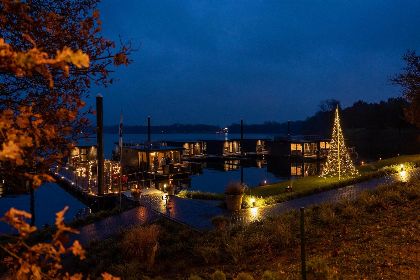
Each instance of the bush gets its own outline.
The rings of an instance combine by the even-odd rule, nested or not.
[[[241,231],[236,234],[232,236],[227,240],[225,249],[228,254],[228,256],[230,256],[233,263],[237,264],[241,261],[245,254],[244,249],[244,245],[248,243],[250,238],[246,236],[244,231]]]
[[[337,220],[337,218],[334,210],[332,205],[328,204],[321,204],[318,209],[318,217],[321,224],[327,225],[334,224]]]
[[[253,276],[250,274],[244,272],[240,272],[242,273],[239,273],[235,279],[236,280],[254,280]]]
[[[220,249],[218,244],[214,242],[210,243],[211,242],[205,242],[203,243],[197,243],[194,247],[194,253],[200,257],[204,260],[205,264],[209,264],[218,263],[220,260]]]
[[[131,229],[124,234],[123,239],[121,243],[122,250],[126,253],[127,258],[131,259],[135,258],[141,263],[145,263],[149,270],[154,264],[155,258],[158,247],[158,243],[159,227],[155,225],[144,227],[139,227]]]
[[[214,227],[218,230],[226,230],[230,222],[228,218],[224,216],[217,216],[212,218],[212,223]]]
[[[358,200],[359,204],[363,207],[369,212],[372,212],[376,207],[378,203],[378,199],[372,193],[368,191],[364,191],[366,192],[363,192],[359,195]]]
[[[194,274],[193,274],[189,276],[188,280],[202,280],[202,278],[201,277]]]
[[[341,216],[347,219],[352,219],[356,217],[360,216],[360,210],[352,201],[346,200],[340,203],[339,208],[341,212]]]
[[[318,257],[309,261],[307,267],[307,279],[310,280],[334,280],[338,279],[338,274],[331,269],[329,267],[325,261],[325,260],[322,259]]]
[[[211,277],[212,280],[226,280],[226,275],[221,271],[218,270],[214,272]]]
[[[294,244],[296,244],[297,240],[295,233],[297,229],[299,220],[294,217],[293,212],[291,213],[282,215],[277,217],[272,220],[266,220],[263,224],[263,228],[264,226],[263,232],[267,232],[269,237],[274,237],[270,241],[273,246],[274,244],[277,249],[283,249]]]
[[[267,271],[263,272],[265,273],[263,274],[261,279],[264,280],[279,280],[281,279],[279,275],[277,273],[273,272],[267,270]]]

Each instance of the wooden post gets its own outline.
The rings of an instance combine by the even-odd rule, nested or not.
[[[31,215],[31,220],[30,224],[31,226],[35,226],[36,217],[35,208],[35,198],[34,189],[32,185],[33,184],[29,184],[30,198],[30,210],[32,217]]]
[[[244,134],[243,125],[243,120],[241,120],[240,131],[241,135],[240,142],[240,149],[242,157],[244,153],[243,150],[243,140],[244,136],[243,138]]]
[[[148,141],[147,139],[148,145],[151,145],[151,118],[149,115],[147,119],[148,123],[148,131],[147,129],[148,137]]]
[[[244,181],[244,175],[242,163],[241,164],[241,185],[243,185]]]
[[[103,99],[102,95],[98,94],[96,97],[97,129],[97,181],[98,195],[103,195],[104,193],[104,161],[103,138]]]
[[[304,207],[301,207],[300,210],[300,228],[301,246],[301,268],[302,280],[306,280],[306,264],[305,245],[305,238],[304,219]]]
[[[319,175],[320,173],[320,163],[321,153],[320,148],[321,150],[320,146],[321,148],[320,143],[320,142],[318,139],[317,146],[317,167],[316,174]],[[324,144],[325,146],[325,143]]]
[[[151,171],[150,155],[151,141],[151,118],[149,115],[147,119],[148,127],[147,132],[148,136],[147,140],[146,157],[147,168],[146,172]]]

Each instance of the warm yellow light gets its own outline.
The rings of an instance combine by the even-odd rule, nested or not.
[[[338,106],[335,112],[335,116],[332,134],[331,141],[329,144],[329,149],[328,153],[327,160],[322,170],[321,177],[338,177],[339,181],[343,177],[355,176],[359,174],[352,161],[349,153],[345,144],[344,138],[340,122]]]
[[[249,209],[249,217],[251,222],[254,221],[258,220],[259,218],[259,209],[258,207],[254,207]]]
[[[408,176],[409,178],[407,171],[403,170],[399,172],[400,180],[403,182],[407,182],[408,180]]]

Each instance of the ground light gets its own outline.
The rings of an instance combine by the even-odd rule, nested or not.
[[[408,175],[406,170],[405,169],[403,164],[400,165],[400,169],[399,176],[401,181],[403,182],[407,182],[408,180]]]
[[[250,200],[251,206],[254,207],[255,207],[256,203],[256,199],[253,197],[251,197]]]

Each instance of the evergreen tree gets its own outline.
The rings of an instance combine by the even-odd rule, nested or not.
[[[328,153],[327,160],[322,170],[321,177],[337,177],[338,175],[339,180],[343,177],[355,176],[359,174],[352,161],[346,147],[343,134],[340,123],[339,110],[337,105],[335,112],[335,116],[333,130],[330,144],[330,148]]]

